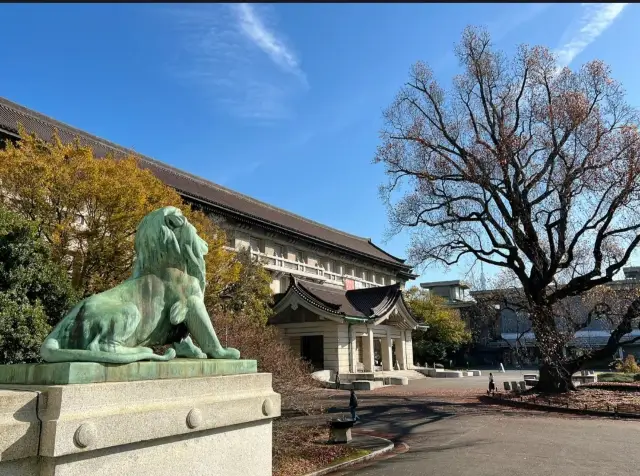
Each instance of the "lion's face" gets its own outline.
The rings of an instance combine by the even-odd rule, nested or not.
[[[204,290],[206,283],[206,270],[204,257],[208,252],[208,246],[205,240],[198,236],[196,229],[184,216],[180,210],[174,207],[165,207],[154,211],[145,216],[138,226],[135,239],[136,261],[134,271],[134,277],[150,274],[156,274],[166,268],[177,268],[198,279],[202,290]]]

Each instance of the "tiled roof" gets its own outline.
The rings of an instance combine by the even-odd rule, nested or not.
[[[213,208],[240,217],[280,228],[287,232],[299,235],[304,238],[341,249],[400,268],[406,273],[410,273],[411,269],[404,261],[387,253],[372,243],[370,239],[349,234],[329,227],[223,187],[214,183],[145,156],[60,122],[0,97],[0,129],[16,137],[18,130],[18,123],[22,124],[29,133],[34,133],[39,137],[46,140],[50,139],[57,128],[60,138],[66,142],[78,137],[83,145],[91,146],[96,156],[103,157],[110,153],[115,156],[132,154],[140,158],[141,167],[148,169],[164,182],[177,190],[185,197],[201,201]]]
[[[371,319],[375,319],[384,315],[395,306],[398,301],[402,299],[402,293],[399,284],[354,290],[335,289],[319,284],[299,280],[293,276],[290,276],[290,286],[287,292],[296,292],[304,299],[326,312],[347,316]],[[286,293],[279,297],[276,303],[280,301]]]

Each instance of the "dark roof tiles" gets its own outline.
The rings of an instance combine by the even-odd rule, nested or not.
[[[326,311],[353,317],[359,317],[371,319],[375,319],[384,315],[394,307],[398,300],[402,299],[402,293],[399,284],[354,290],[335,289],[319,284],[299,280],[290,275],[290,287],[288,291],[298,292],[304,298]]]
[[[186,196],[203,201],[211,206],[271,224],[288,231],[375,259],[409,271],[410,267],[405,264],[403,260],[390,255],[372,243],[370,239],[356,236],[334,229],[292,213],[270,205],[175,168],[60,122],[0,97],[0,128],[14,135],[18,133],[18,123],[22,124],[29,133],[34,133],[42,139],[49,140],[57,129],[60,137],[64,142],[79,137],[82,144],[92,147],[96,156],[101,157],[111,154],[115,156],[133,154],[140,158],[141,166],[150,170],[160,179]]]

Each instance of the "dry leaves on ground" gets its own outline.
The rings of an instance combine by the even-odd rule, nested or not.
[[[521,396],[523,401],[533,402],[563,407],[576,408],[580,409],[585,408],[596,410],[612,411],[616,405],[636,405],[640,406],[640,395],[637,391],[611,390],[607,390],[594,388],[584,389],[562,394],[530,394]]]
[[[298,422],[286,419],[274,421],[273,430],[273,476],[300,476],[329,465],[338,458],[342,458],[354,453],[354,449],[345,445],[335,445],[325,444],[329,436],[328,425],[302,426]]]

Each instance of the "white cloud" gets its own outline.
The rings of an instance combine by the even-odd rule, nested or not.
[[[248,4],[211,4],[182,7],[170,11],[171,18],[178,26],[184,53],[177,61],[181,64],[174,67],[174,71],[180,78],[197,84],[214,99],[217,105],[227,109],[233,116],[270,123],[292,115],[292,103],[296,96],[308,88],[306,77],[300,65],[300,60],[277,29],[273,20],[274,12],[266,5],[255,6]]]
[[[564,35],[566,39],[556,52],[560,66],[566,66],[570,64],[574,58],[590,45],[594,41],[609,27],[622,12],[629,3],[599,3],[591,4],[583,3],[581,5],[583,12],[577,26],[572,28]]]
[[[548,3],[544,4],[537,3],[533,4],[513,3],[507,3],[503,4],[496,4],[498,12],[500,12],[494,20],[488,23],[487,27],[491,35],[493,42],[498,43],[506,37],[512,32],[517,30],[543,13],[553,5]]]
[[[243,34],[265,53],[267,54],[270,59],[284,70],[292,73],[303,78],[305,77],[300,68],[299,61],[295,55],[286,45],[275,30],[269,28],[265,25],[264,21],[257,13],[255,8],[251,4],[243,3],[233,5],[233,7],[238,17],[239,26]]]

